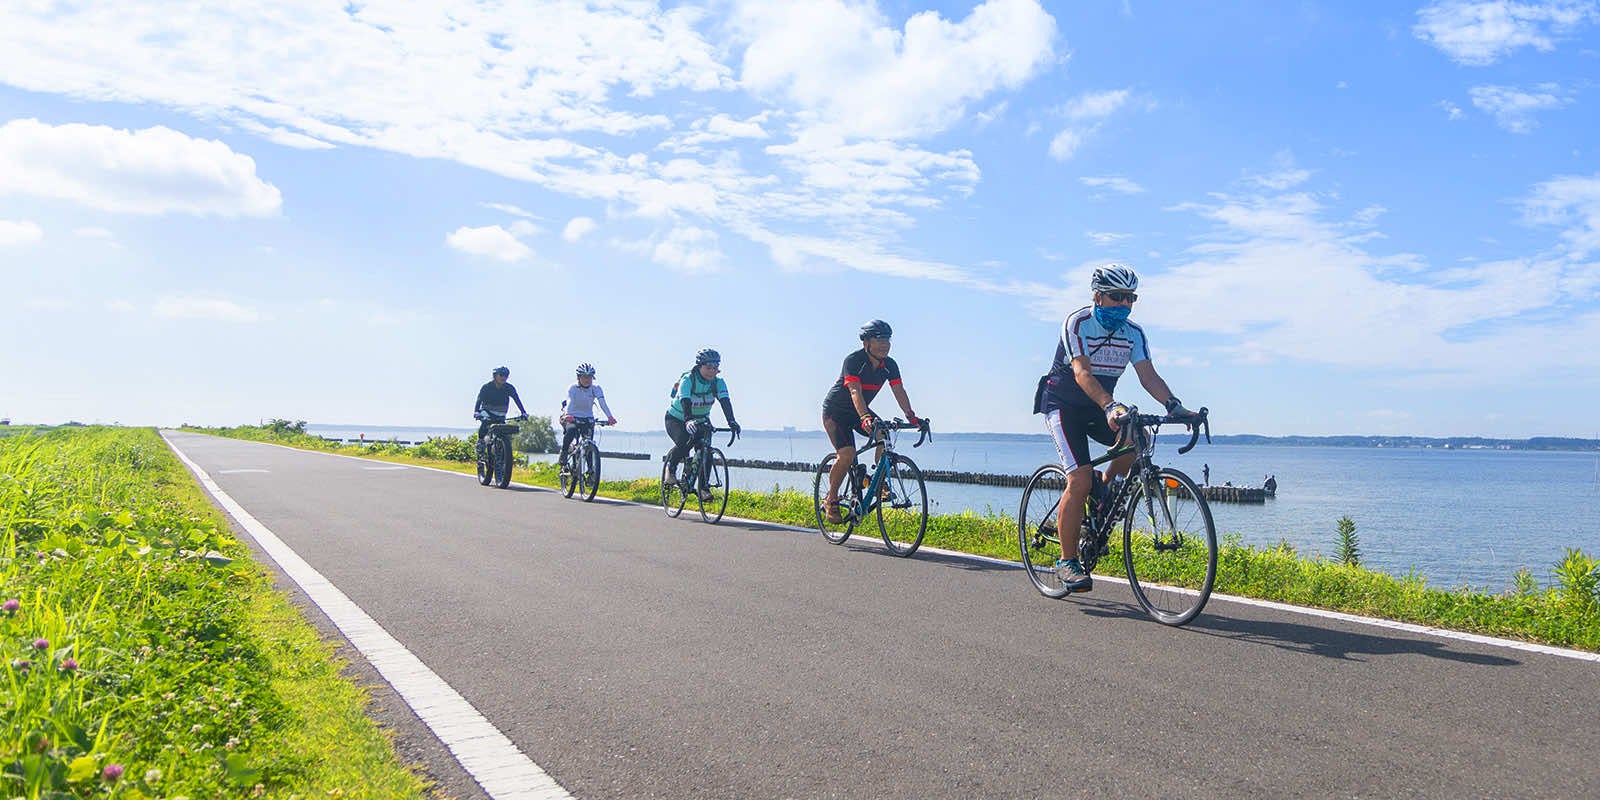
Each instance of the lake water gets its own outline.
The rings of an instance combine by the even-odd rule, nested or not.
[[[1402,449],[1202,444],[1182,457],[1176,450],[1187,439],[1174,432],[1159,439],[1157,462],[1179,468],[1199,481],[1203,464],[1210,464],[1212,483],[1258,486],[1267,473],[1277,476],[1278,494],[1264,505],[1212,503],[1219,533],[1238,533],[1248,543],[1264,545],[1286,540],[1304,555],[1335,553],[1337,519],[1347,515],[1355,522],[1365,565],[1394,574],[1421,573],[1433,586],[1505,590],[1518,567],[1526,566],[1544,582],[1568,546],[1600,556],[1600,457],[1592,453],[1482,450]],[[905,437],[900,450],[925,468],[1024,475],[1056,455],[1047,435],[936,434],[935,441],[913,450]],[[821,431],[748,432],[724,452],[731,458],[817,462],[831,450]],[[671,444],[664,433],[601,429],[598,436],[602,450],[652,454],[649,461],[610,459],[603,466],[607,480],[660,475],[659,457]],[[928,486],[931,513],[953,513],[965,510],[1015,514],[1021,489],[938,483]],[[476,429],[386,429],[312,425],[309,433],[349,438],[421,440],[428,435],[471,435]],[[765,491],[777,486],[810,492],[809,473],[734,468],[730,475],[735,488]]]

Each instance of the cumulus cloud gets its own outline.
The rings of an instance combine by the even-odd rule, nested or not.
[[[509,263],[521,261],[531,258],[533,254],[532,250],[522,242],[510,231],[498,225],[480,227],[461,227],[446,236],[446,242],[450,247],[467,254]]]
[[[1523,204],[1525,219],[1536,224],[1559,226],[1564,229],[1561,234],[1574,258],[1585,258],[1592,253],[1600,252],[1600,173],[1590,176],[1562,176],[1537,184]]]
[[[1556,84],[1543,84],[1532,92],[1512,87],[1490,85],[1473,87],[1470,92],[1474,106],[1491,115],[1499,126],[1514,133],[1529,133],[1538,125],[1532,117],[1536,112],[1555,109],[1572,102]]]
[[[35,243],[41,241],[44,235],[42,230],[37,224],[30,221],[22,221],[0,220],[0,246],[15,246]]]
[[[162,126],[135,131],[85,124],[48,125],[33,119],[19,119],[0,126],[0,195],[19,194],[67,200],[100,210],[134,214],[182,213],[231,217],[277,215],[282,205],[280,190],[256,176],[254,159],[235,152],[221,141],[196,139]]]
[[[1442,0],[1419,10],[1414,34],[1443,52],[1456,62],[1466,65],[1481,66],[1491,64],[1518,49],[1528,46],[1540,51],[1553,51],[1558,39],[1600,19],[1600,3],[1587,0]]]
[[[223,299],[186,296],[174,296],[160,299],[153,310],[157,318],[174,319],[200,319],[246,323],[261,321],[262,316],[258,311]]]
[[[675,270],[691,273],[715,272],[721,268],[724,257],[718,244],[717,233],[692,226],[682,226],[673,229],[667,236],[654,244],[651,254],[653,260]]]
[[[908,18],[903,30],[894,28],[873,4],[830,0],[796,3],[785,0],[755,0],[739,4],[735,25],[748,42],[743,54],[740,84],[760,96],[779,97],[850,136],[893,138],[924,134],[944,128],[964,113],[967,105],[998,89],[1019,87],[1052,59],[1056,22],[1035,0],[987,0],[959,22],[948,21],[932,10]]]
[[[1130,90],[1122,89],[1109,91],[1084,93],[1070,101],[1061,111],[1071,124],[1053,137],[1048,150],[1051,157],[1059,161],[1069,160],[1088,137],[1100,128],[1104,120],[1125,106],[1130,96]]]
[[[590,217],[575,217],[567,223],[562,233],[562,239],[570,243],[578,241],[598,227],[596,222]]]

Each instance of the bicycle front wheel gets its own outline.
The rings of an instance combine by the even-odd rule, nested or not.
[[[585,442],[579,457],[579,471],[578,475],[579,492],[583,501],[588,502],[592,501],[595,496],[600,482],[601,472],[601,457],[597,446],[590,442]]]
[[[1036,470],[1025,486],[1017,518],[1019,551],[1023,568],[1034,587],[1045,597],[1062,598],[1070,591],[1061,583],[1054,569],[1054,563],[1061,553],[1059,535],[1057,530],[1059,506],[1066,486],[1067,478],[1065,470],[1059,464],[1045,464]]]
[[[885,545],[893,555],[909,558],[920,546],[926,531],[928,514],[924,479],[920,470],[911,459],[896,453],[886,464],[887,474],[882,476],[876,512],[881,535]]]
[[[1213,589],[1217,563],[1217,544],[1213,518],[1202,492],[1187,475],[1175,469],[1163,468],[1152,478],[1135,484],[1124,522],[1123,552],[1129,586],[1140,605],[1160,623],[1176,626],[1190,622],[1201,612]]]
[[[729,469],[723,453],[717,448],[707,448],[705,466],[698,482],[700,491],[709,493],[711,499],[706,501],[704,493],[698,496],[701,515],[705,522],[714,524],[720,521],[724,514],[728,500],[729,486]]]
[[[508,441],[502,440],[497,440],[493,453],[496,466],[495,484],[499,488],[506,489],[511,481],[512,465],[512,451]]]
[[[859,489],[854,486],[853,475],[846,474],[839,491],[840,509],[844,516],[844,522],[832,523],[827,521],[825,505],[829,484],[829,474],[837,460],[837,453],[825,457],[818,467],[813,479],[814,516],[817,527],[827,542],[834,544],[842,544],[849,538],[857,522],[853,510],[858,507]]]
[[[677,518],[681,513],[685,503],[686,497],[680,485],[667,486],[666,479],[670,474],[670,462],[663,457],[661,489],[661,506],[668,517]]]
[[[564,497],[568,498],[572,497],[578,485],[580,476],[578,472],[578,461],[572,448],[570,447],[561,454],[558,477],[560,489]]]
[[[493,463],[491,459],[491,454],[486,450],[478,454],[476,465],[477,471],[477,479],[481,485],[487,486],[493,481]]]

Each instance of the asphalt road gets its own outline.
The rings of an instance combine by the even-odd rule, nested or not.
[[[929,554],[906,560],[886,556],[875,539],[831,547],[818,536],[747,523],[667,519],[657,508],[580,502],[538,489],[487,489],[466,477],[191,434],[167,435],[243,506],[415,654],[573,795],[582,798],[1475,797],[1598,797],[1600,788],[1600,664],[1213,600],[1197,622],[1178,630],[1149,621],[1123,586],[1104,581],[1090,594],[1059,602],[1041,598],[1015,568]],[[379,720],[398,728],[401,748],[457,797],[484,796],[437,741],[394,697],[380,692]]]

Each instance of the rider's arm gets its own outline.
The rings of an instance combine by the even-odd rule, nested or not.
[[[601,409],[606,415],[608,419],[613,419],[614,415],[610,410],[603,393],[603,390],[595,383],[593,390],[595,399]]]
[[[845,386],[849,393],[853,405],[856,411],[858,416],[864,418],[870,415],[870,411],[865,400],[860,380],[856,379],[852,378],[845,379]]]
[[[1164,379],[1158,374],[1151,361],[1147,359],[1133,364],[1141,384],[1152,397],[1166,405],[1174,396]]]
[[[728,396],[724,395],[718,398],[718,400],[726,420],[730,427],[736,422],[730,399]]]
[[[487,390],[487,386],[481,388],[479,393],[474,403],[473,414],[475,417],[483,408],[484,398]]]
[[[516,404],[521,414],[526,415],[527,413],[525,408],[521,400],[514,387],[509,387],[510,391],[510,397]]]
[[[912,409],[908,396],[903,386],[903,382],[898,379],[890,383],[890,388],[897,402],[906,415],[908,420],[915,420],[917,416]]]
[[[1104,408],[1114,402],[1111,394],[1106,391],[1092,371],[1090,360],[1087,356],[1076,356],[1070,361],[1074,379],[1083,392],[1100,407]]]

